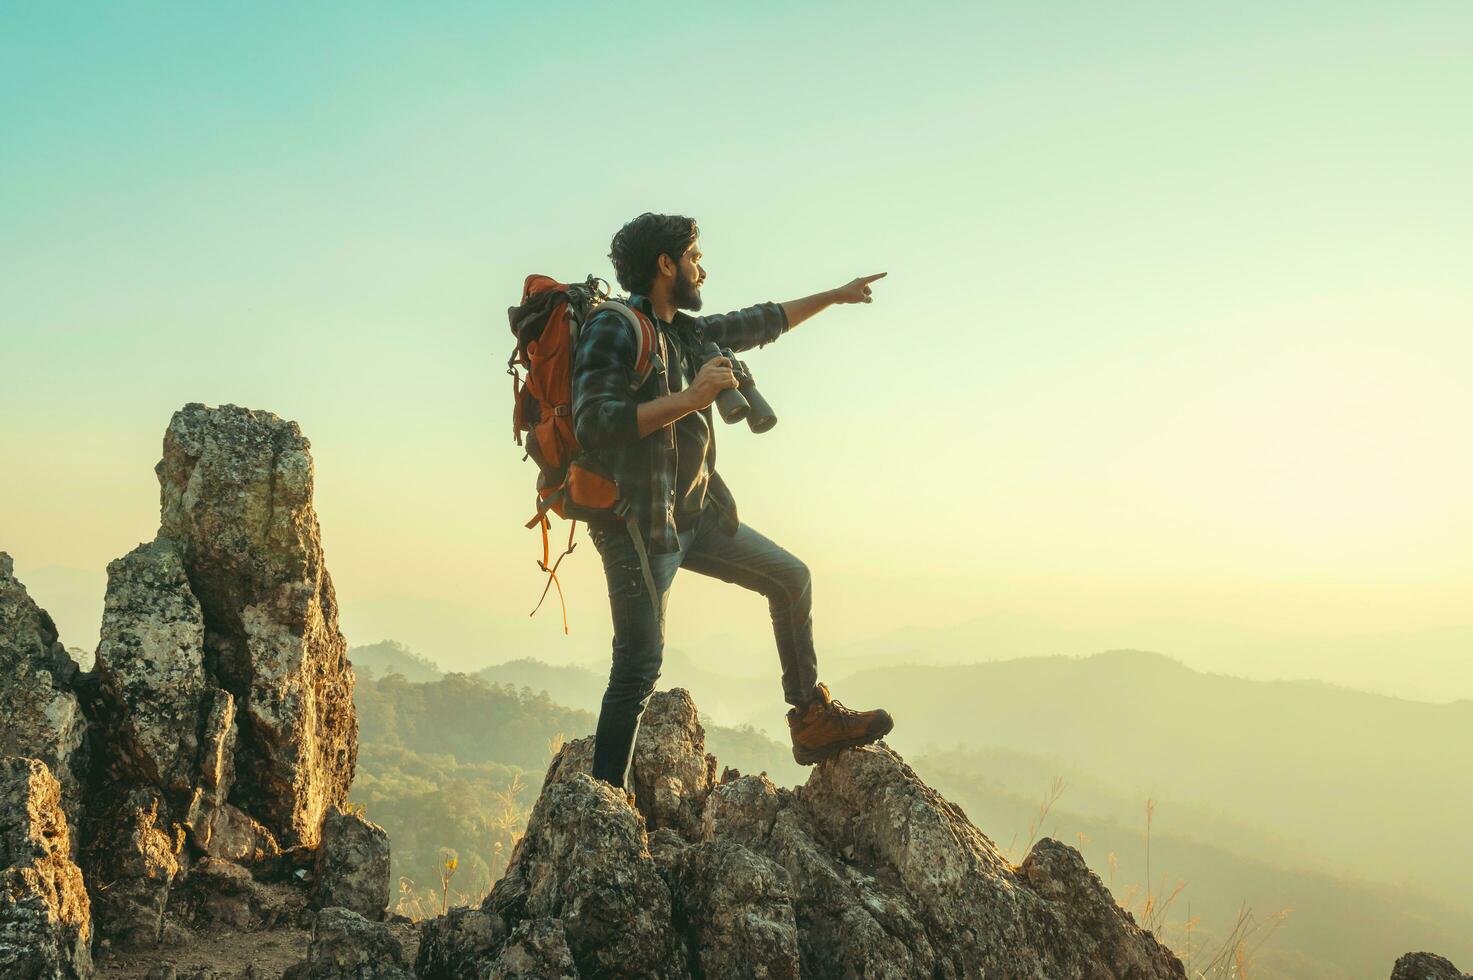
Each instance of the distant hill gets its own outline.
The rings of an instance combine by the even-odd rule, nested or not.
[[[1119,647],[1167,651],[1198,670],[1214,670],[1230,664],[1232,672],[1257,679],[1332,678],[1348,687],[1434,702],[1473,698],[1473,676],[1465,669],[1473,643],[1473,627],[1463,626],[1346,635],[1306,634],[1218,624],[1208,631],[1201,622],[1162,620],[1105,628],[1075,629],[1061,627],[1047,617],[1009,613],[994,613],[953,624],[934,627],[910,624],[851,643],[822,646],[818,659],[826,677],[833,678],[865,669],[909,663],[948,666],[1036,657],[1083,656]]]
[[[374,644],[352,647],[348,652],[349,659],[360,676],[366,668],[374,678],[381,678],[392,673],[400,674],[407,680],[413,682],[427,682],[439,679],[444,674],[433,661],[415,653],[402,643],[391,640],[385,640]]]
[[[1436,705],[1356,692],[1308,682],[1265,682],[1201,673],[1158,654],[1121,650],[1083,658],[1034,658],[952,667],[896,667],[864,671],[844,681],[845,698],[858,705],[887,707],[897,719],[891,743],[913,756],[926,749],[1004,747],[1058,757],[1129,796],[1195,803],[1308,842],[1306,854],[1381,880],[1416,882],[1468,908],[1467,873],[1473,866],[1473,835],[1466,834],[1467,816],[1473,809],[1473,770],[1465,758],[1473,742],[1473,707],[1466,702]]]
[[[501,684],[543,692],[557,702],[594,713],[598,712],[607,681],[607,675],[600,675],[582,666],[570,665],[554,665],[532,658],[521,658],[483,668],[473,675],[492,684]]]
[[[780,669],[775,652],[771,653],[771,671],[768,676],[756,677],[728,674],[709,668],[677,649],[666,649],[658,689],[685,687],[701,707],[703,723],[730,726],[751,724],[771,737],[786,737],[785,713],[787,708],[782,699]],[[484,668],[476,674],[491,682],[545,691],[556,701],[597,712],[608,680],[608,666],[602,663],[597,671],[581,665],[551,665],[528,657]]]

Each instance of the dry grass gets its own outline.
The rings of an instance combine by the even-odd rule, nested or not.
[[[401,876],[399,882],[400,895],[394,906],[394,911],[417,922],[426,918],[444,914],[451,908],[482,903],[505,871],[512,852],[524,834],[530,811],[522,806],[519,799],[527,787],[521,772],[516,772],[506,787],[492,794],[494,803],[477,818],[477,829],[483,838],[492,840],[489,848],[472,857],[484,862],[486,874],[475,874],[475,883],[466,891],[453,888],[456,872],[464,869],[459,854],[452,848],[440,847],[435,869],[436,882],[428,887],[420,886],[408,876]],[[561,750],[564,740],[558,732],[548,743],[549,760]]]
[[[1201,917],[1192,915],[1189,901],[1184,917],[1173,922],[1170,912],[1187,893],[1187,881],[1178,878],[1169,888],[1164,875],[1158,883],[1153,862],[1153,835],[1158,801],[1149,797],[1145,804],[1144,841],[1144,884],[1130,883],[1117,898],[1118,904],[1132,915],[1137,923],[1166,945],[1179,951],[1189,980],[1251,980],[1255,955],[1291,914],[1289,908],[1261,917],[1245,905],[1241,907],[1234,922],[1221,938],[1210,940],[1207,949],[1200,948]],[[1063,794],[1066,783],[1056,775],[1028,826],[1028,843],[1021,853],[1016,850],[1017,834],[1013,838],[1004,854],[1015,865],[1032,847],[1053,808]],[[1106,856],[1108,888],[1115,895],[1119,864],[1118,855],[1112,850]],[[1082,854],[1089,839],[1083,832],[1076,834]]]
[[[1012,838],[1004,854],[1009,863],[1016,865],[1032,848],[1051,810],[1062,796],[1066,786],[1064,779],[1056,775],[1053,779],[1049,789],[1045,794],[1036,813],[1029,826],[1027,843],[1021,852],[1017,851],[1016,846],[1017,834]]]

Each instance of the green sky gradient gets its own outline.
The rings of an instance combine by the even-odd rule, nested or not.
[[[1473,606],[1473,452],[1468,441],[1473,353],[1472,5],[1449,4],[1016,4],[466,5],[0,5],[0,358],[0,546],[43,579],[61,569],[99,570],[157,528],[154,462],[168,414],[187,401],[246,404],[298,420],[314,443],[323,530],[352,642],[395,636],[455,667],[503,655],[596,656],[607,647],[607,603],[591,543],[567,561],[574,636],[524,616],[539,589],[526,519],[533,473],[509,439],[505,312],[527,272],[608,275],[607,240],[622,221],[645,209],[692,213],[702,224],[710,309],[792,298],[883,268],[873,306],[832,309],[749,360],[782,421],[769,435],[722,430],[719,462],[748,520],[814,567],[820,647],[862,641],[910,623],[945,626],[993,614],[1022,615],[1117,646],[1156,646],[1205,667],[1472,695]],[[671,602],[670,643],[772,662],[761,600],[685,576]],[[1400,632],[1435,639],[1369,645],[1354,638]],[[1346,658],[1293,656],[1344,639]],[[81,642],[91,625],[80,612],[61,625]]]

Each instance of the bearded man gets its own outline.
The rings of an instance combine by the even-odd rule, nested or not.
[[[707,277],[695,222],[687,217],[644,213],[623,226],[612,240],[610,257],[630,305],[652,320],[658,334],[658,369],[635,388],[638,345],[627,318],[609,309],[592,316],[578,334],[573,365],[573,421],[577,442],[612,474],[619,490],[622,516],[590,521],[589,532],[605,568],[613,622],[612,667],[596,730],[593,775],[625,790],[639,721],[658,680],[662,663],[667,596],[677,569],[684,568],[759,592],[769,603],[795,760],[810,765],[844,748],[876,742],[890,731],[894,723],[886,710],[854,711],[837,702],[819,680],[813,640],[811,575],[806,564],[737,518],[735,500],[716,469],[711,405],[722,391],[740,386],[728,357],[699,358],[704,341],[735,352],[765,345],[832,304],[872,302],[871,284],[885,273],[856,278],[846,285],[789,302],[759,304],[732,313],[701,317],[701,288]]]

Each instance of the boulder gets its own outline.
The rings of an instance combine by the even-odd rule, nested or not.
[[[82,855],[97,929],[123,949],[140,949],[159,944],[162,934],[164,912],[172,885],[181,871],[182,836],[168,824],[166,807],[157,788],[136,786],[96,805],[89,821],[92,832]]]
[[[1470,975],[1463,973],[1449,961],[1441,956],[1424,952],[1413,952],[1400,957],[1394,966],[1390,980],[1470,980]]]
[[[61,787],[63,809],[72,828],[77,827],[86,765],[84,746],[87,723],[71,684],[79,668],[59,641],[54,621],[30,597],[23,584],[14,577],[12,557],[0,551],[0,719],[0,755],[33,758],[44,762]]]
[[[860,977],[888,980],[940,975],[937,952],[911,904],[892,881],[879,879],[871,870],[851,865],[837,850],[820,839],[797,806],[781,809],[773,823],[765,853],[788,872],[799,931],[800,956],[804,977]]]
[[[267,412],[190,404],[174,415],[165,434],[163,458],[156,468],[161,487],[161,537],[176,546],[205,620],[205,662],[216,684],[234,696],[237,732],[234,758],[237,780],[230,801],[264,825],[282,847],[316,846],[323,818],[331,807],[344,805],[356,763],[357,725],[352,702],[353,677],[339,625],[336,598],[324,560],[317,517],[312,505],[313,469],[309,444],[296,425]]]
[[[70,835],[62,804],[62,787],[43,760],[8,756],[0,758],[0,976],[17,980],[84,980],[92,975],[90,905],[80,869],[72,861]]]
[[[289,970],[285,976],[293,980],[413,980],[401,943],[383,923],[372,922],[347,909],[330,907],[319,911],[314,920],[306,960]]]
[[[316,901],[320,907],[336,906],[349,909],[372,921],[382,920],[389,900],[390,886],[390,840],[385,830],[356,812],[334,808],[324,821],[316,857],[315,877]]]
[[[196,846],[207,856],[230,862],[252,865],[260,864],[280,855],[281,850],[271,832],[256,820],[233,805],[223,804],[190,810],[185,822],[190,829]]]

